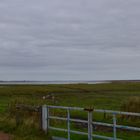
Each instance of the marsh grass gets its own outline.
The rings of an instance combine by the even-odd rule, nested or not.
[[[12,135],[12,140],[51,140],[51,135],[49,134],[46,135],[41,129],[40,126],[40,114],[37,112],[30,112],[23,110],[16,110],[15,106],[13,106],[11,111],[9,112],[11,113],[5,113],[3,117],[2,113],[0,116],[0,130],[6,133],[8,133]],[[18,123],[17,120],[17,114],[18,116]]]
[[[138,96],[133,96],[135,97],[130,97],[122,104],[121,108],[123,111],[130,112],[136,112],[140,113],[140,97]]]
[[[16,108],[16,104],[23,104],[35,106],[39,106],[44,104],[53,105],[73,106],[82,107],[93,107],[97,109],[106,109],[119,110],[137,112],[139,107],[139,104],[137,98],[140,98],[140,83],[123,83],[111,83],[91,85],[87,84],[81,84],[59,85],[8,85],[0,87],[0,130],[4,131],[13,135],[15,140],[49,140],[51,136],[47,136],[41,131],[38,123],[39,119],[37,113],[29,113],[28,111],[24,111],[18,112],[21,119],[21,123],[17,126],[15,119],[17,111]],[[121,120],[121,116],[118,116],[118,120],[117,123],[135,125],[140,126],[140,120],[135,120],[127,119]],[[139,140],[140,136],[136,133],[131,133],[127,132],[123,133],[119,132],[119,134],[126,139],[131,139]],[[103,114],[94,113],[94,119],[97,121],[101,121],[112,122],[112,119],[110,115],[107,115],[105,121]],[[87,117],[86,113],[76,112],[73,111],[71,117],[76,118],[86,119]],[[52,115],[66,116],[66,112],[59,110],[56,111],[52,111]],[[48,94],[53,94],[55,98],[55,102],[49,99],[42,100],[42,96],[50,95]],[[58,125],[62,127],[66,126],[64,123],[55,121],[51,123]],[[76,140],[84,140],[84,138],[79,136],[71,136]],[[52,132],[55,134],[60,135],[59,132]],[[72,125],[73,128],[76,129],[75,125]],[[106,132],[99,132],[104,134]],[[129,101],[130,97],[132,99]],[[109,135],[111,134],[106,134]]]

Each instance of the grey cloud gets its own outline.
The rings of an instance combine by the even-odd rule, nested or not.
[[[3,80],[67,80],[87,80],[122,79],[139,79],[140,72],[140,67],[139,63],[140,57],[140,16],[140,12],[139,8],[140,4],[140,0],[129,0],[125,1],[119,0],[100,0],[96,1],[90,0],[70,0],[72,1],[64,0],[27,0],[29,1],[21,0],[2,0],[0,3],[0,79]]]

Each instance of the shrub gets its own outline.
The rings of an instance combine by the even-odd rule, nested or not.
[[[140,113],[140,97],[139,96],[136,96],[128,98],[128,100],[123,103],[121,107],[122,112],[123,111],[130,112],[136,112]]]

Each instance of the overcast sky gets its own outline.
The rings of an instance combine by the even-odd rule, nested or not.
[[[97,80],[120,79],[140,79],[140,0],[0,0],[0,80]]]

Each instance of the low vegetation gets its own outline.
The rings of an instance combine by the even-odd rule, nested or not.
[[[17,123],[15,122],[16,112],[17,111],[15,107],[16,104],[25,104],[30,105],[37,106],[45,104],[52,105],[74,106],[81,107],[92,107],[100,109],[105,109],[118,110],[134,112],[140,112],[140,83],[136,82],[113,82],[115,83],[93,84],[78,84],[56,85],[1,85],[0,88],[0,130],[7,132],[12,134],[14,140],[40,140],[51,139],[47,136],[40,130],[38,116],[37,114],[31,115],[26,112],[20,112],[24,114],[21,115],[23,119],[21,121],[20,126],[17,126]],[[119,135],[125,139],[132,140],[140,140],[140,135],[136,133],[130,133],[126,132],[126,134],[119,132]],[[140,121],[137,119],[132,121],[130,120],[126,120],[120,123],[140,126]],[[85,117],[82,114],[73,112],[73,117]],[[95,114],[94,119],[102,120],[102,116]],[[122,121],[120,116],[118,119],[119,122]],[[107,115],[108,120],[106,121],[110,121],[110,117]],[[75,127],[75,125],[72,126]],[[75,139],[75,137],[72,138]],[[111,134],[106,134],[109,135]]]
[[[136,112],[140,113],[140,97],[138,96],[133,96],[135,97],[130,97],[125,101],[123,103],[121,107],[122,110],[128,112]]]

